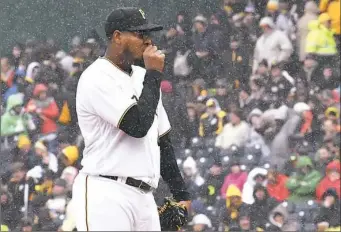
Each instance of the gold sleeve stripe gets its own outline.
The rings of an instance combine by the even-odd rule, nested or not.
[[[169,129],[165,132],[163,134],[159,135],[159,138],[163,137],[165,135],[171,131],[171,128]]]
[[[127,108],[122,115],[118,123],[117,127],[118,129],[125,115],[133,106],[137,105],[137,102],[135,102]]]

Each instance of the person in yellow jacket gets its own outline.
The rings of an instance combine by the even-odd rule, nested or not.
[[[199,131],[199,135],[202,137],[213,137],[221,133],[225,124],[226,124],[227,120],[227,115],[225,111],[222,111],[217,100],[213,98],[210,98],[206,103],[206,112],[202,114],[200,118]]]
[[[306,48],[306,52],[311,54],[316,55],[317,60],[324,63],[333,63],[337,54],[336,43],[334,38],[334,34],[331,29],[331,17],[326,13],[322,13],[318,18],[318,20],[314,20],[309,23],[309,29],[310,31],[307,36]],[[321,62],[320,65],[324,65]]]
[[[338,36],[340,39],[340,0],[320,0],[319,7],[320,12],[323,13],[328,13],[329,17],[330,15],[332,26],[332,28],[336,36]]]

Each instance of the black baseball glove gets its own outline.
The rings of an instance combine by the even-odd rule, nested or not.
[[[160,219],[161,230],[164,231],[177,231],[188,222],[188,213],[186,207],[178,203],[174,200],[170,198],[165,198],[164,203],[163,205],[158,207],[158,211]]]

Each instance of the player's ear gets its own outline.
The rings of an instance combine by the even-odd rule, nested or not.
[[[115,30],[112,37],[111,41],[115,43],[116,44],[121,44],[122,42],[123,37],[121,32],[117,30]]]

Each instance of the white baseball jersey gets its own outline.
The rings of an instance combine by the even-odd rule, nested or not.
[[[131,75],[121,70],[111,62],[104,58],[99,58],[85,70],[81,76],[78,84],[76,100],[78,120],[79,124],[85,143],[85,148],[83,154],[83,158],[81,163],[83,167],[81,172],[91,175],[104,175],[124,177],[130,177],[144,181],[152,186],[156,188],[160,177],[160,148],[158,145],[158,138],[167,133],[170,129],[170,124],[165,110],[160,97],[153,123],[146,136],[142,138],[135,138],[128,135],[117,127],[128,109],[137,104],[137,100],[141,94],[143,87],[143,82],[146,71],[143,67],[133,66]]]

